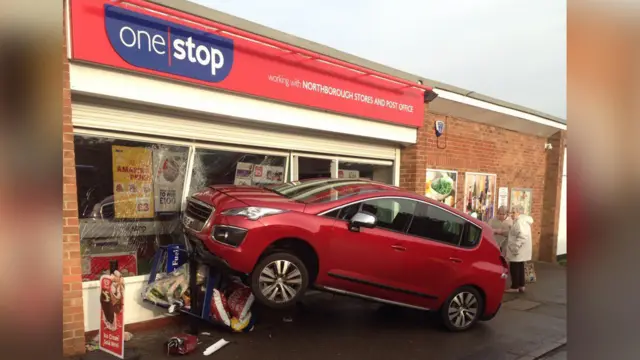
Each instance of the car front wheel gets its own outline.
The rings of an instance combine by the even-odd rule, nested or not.
[[[293,254],[285,252],[278,252],[267,256],[260,261],[253,270],[251,277],[251,288],[257,300],[266,306],[271,308],[278,309],[286,308],[295,304],[301,297],[307,289],[309,278],[308,272],[306,266],[298,257]]]
[[[484,306],[482,297],[475,288],[465,286],[455,291],[442,306],[441,311],[442,320],[444,325],[448,330],[457,332],[466,330],[475,325],[481,315]]]

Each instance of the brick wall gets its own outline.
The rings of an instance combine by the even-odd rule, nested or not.
[[[532,228],[533,258],[538,260],[539,256],[542,228],[549,229],[549,215],[543,216],[543,206],[552,206],[545,198],[545,180],[553,181],[558,176],[547,176],[547,163],[552,156],[543,148],[548,139],[524,134],[463,119],[454,118],[432,113],[425,109],[425,126],[418,131],[418,143],[402,150],[400,187],[423,194],[426,180],[426,169],[454,170],[458,172],[456,209],[464,210],[465,172],[477,172],[497,175],[496,194],[498,187],[519,188],[529,188],[533,190],[532,215],[534,222]],[[446,125],[445,134],[437,139],[433,129],[435,120],[444,120]],[[542,247],[547,253],[551,244]],[[552,241],[549,236],[545,236],[545,242]],[[556,185],[560,184],[558,178]],[[548,256],[543,256],[546,261]]]
[[[65,356],[81,354],[85,352],[83,302],[82,296],[81,259],[77,207],[75,165],[73,135],[73,129],[71,121],[71,103],[69,69],[67,57],[67,49],[65,23],[63,50],[63,165],[63,233],[62,238],[63,248],[63,351]]]

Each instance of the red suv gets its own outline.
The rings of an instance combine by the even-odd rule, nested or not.
[[[189,198],[184,216],[184,224],[191,244],[201,257],[240,273],[245,274],[256,297],[262,303],[273,308],[282,308],[295,304],[309,287],[384,303],[440,312],[445,326],[452,331],[467,330],[479,320],[491,320],[500,309],[508,269],[493,238],[492,229],[482,222],[443,204],[393,186],[362,179],[316,179],[263,187],[222,185],[209,187]]]

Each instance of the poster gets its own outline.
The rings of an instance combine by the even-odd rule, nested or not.
[[[110,270],[111,262],[114,261],[117,263],[117,270],[121,273],[123,277],[138,275],[137,266],[137,255],[135,251],[131,252],[102,254],[87,256],[86,268],[83,268],[83,281],[94,281],[100,279],[101,276],[105,274],[109,274]]]
[[[497,208],[504,206],[508,208],[508,187],[500,187],[498,190],[498,203]]]
[[[428,169],[426,175],[425,196],[431,199],[442,202],[452,207],[455,207],[457,191],[457,172],[455,171],[446,170]]]
[[[495,214],[495,192],[497,176],[494,174],[472,173],[465,173],[465,179],[464,194],[465,198],[464,207],[465,212],[485,222],[491,219]]]
[[[181,208],[181,203],[187,159],[187,153],[170,151],[161,148],[153,150],[154,182],[154,203],[156,212],[179,212]]]
[[[114,194],[114,202],[115,218],[122,218],[132,219],[143,218],[150,218],[154,217],[153,195],[152,162],[152,150],[147,148],[139,147],[130,147],[113,145],[112,150]]]
[[[511,191],[511,208],[515,205],[522,205],[524,209],[524,213],[527,215],[531,215],[532,201],[532,189],[514,188]]]
[[[338,172],[338,178],[356,179],[360,178],[360,175],[358,170],[350,170],[340,169]]]
[[[236,166],[236,170],[234,182],[235,185],[256,185],[279,184],[283,183],[284,179],[284,167],[280,166],[276,166],[256,164],[255,165],[250,163],[238,162]]]
[[[124,297],[124,279],[118,271],[116,271],[112,275],[103,275],[100,279],[100,285],[101,289],[100,296],[100,305],[101,312],[100,316],[99,339],[99,348],[103,351],[120,358],[124,358]]]
[[[253,164],[249,163],[238,162],[236,166],[236,170],[234,182],[234,185],[246,185],[250,186],[252,183],[252,178]]]
[[[278,166],[264,165],[253,165],[252,185],[279,184],[283,182],[284,178],[284,167]]]

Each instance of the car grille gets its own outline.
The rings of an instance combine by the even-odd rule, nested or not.
[[[201,231],[210,217],[214,211],[214,208],[211,206],[201,202],[194,199],[188,199],[186,208],[183,219],[183,222],[186,227],[196,231]]]

